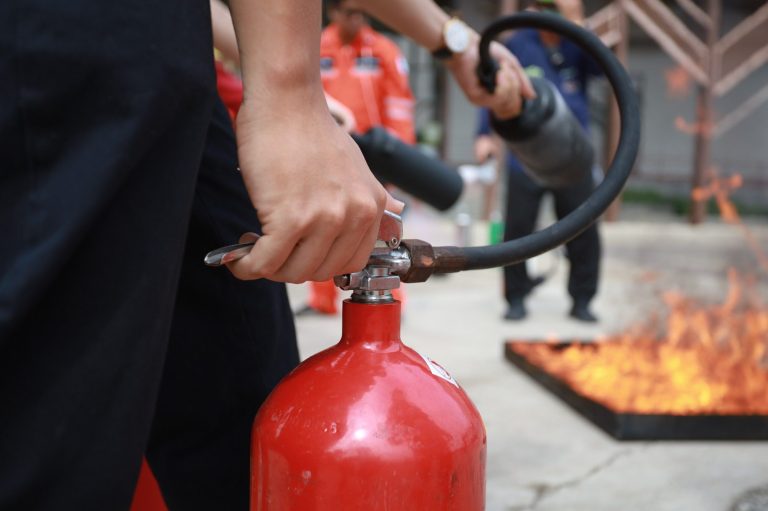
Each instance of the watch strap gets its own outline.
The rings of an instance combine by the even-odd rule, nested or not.
[[[443,46],[435,50],[431,53],[434,58],[441,60],[445,60],[453,56],[454,54],[445,44]]]

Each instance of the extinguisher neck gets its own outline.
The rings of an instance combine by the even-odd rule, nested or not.
[[[400,335],[401,305],[397,300],[387,303],[358,303],[351,300],[344,300],[342,311],[342,321],[343,325],[341,342],[345,344],[362,344],[374,350],[388,350],[401,346]]]

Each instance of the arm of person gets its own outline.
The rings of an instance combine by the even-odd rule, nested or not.
[[[498,61],[500,69],[497,75],[497,87],[494,94],[489,94],[480,84],[475,73],[479,58],[478,54],[479,34],[472,32],[469,50],[454,56],[446,62],[446,66],[452,74],[469,100],[478,106],[490,108],[499,118],[510,118],[519,114],[522,104],[522,99],[532,99],[536,96],[530,82],[516,59],[508,50],[498,43],[492,43],[491,54]],[[442,9],[431,0],[357,0],[357,4],[372,15],[413,40],[431,52],[443,46],[442,29],[449,17]]]
[[[370,172],[357,146],[330,115],[322,89],[319,70],[319,47],[322,3],[297,0],[231,0],[231,9],[237,36],[244,87],[244,100],[237,119],[237,135],[239,162],[245,184],[262,226],[263,234],[248,256],[227,265],[236,277],[243,279],[265,278],[289,282],[326,279],[333,275],[357,271],[365,265],[375,242],[379,223],[385,206],[396,213],[402,210],[402,204],[391,198]]]
[[[214,47],[220,51],[226,61],[231,62],[239,67],[239,55],[237,42],[232,19],[229,9],[221,0],[210,0],[212,27]]]
[[[478,126],[474,146],[475,159],[477,163],[485,163],[489,158],[499,157],[501,150],[499,146],[498,140],[494,137],[490,127],[490,112],[483,108],[478,110]]]

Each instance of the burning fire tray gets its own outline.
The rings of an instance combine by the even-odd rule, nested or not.
[[[627,413],[618,412],[572,389],[570,385],[531,362],[515,350],[515,346],[528,343],[522,342],[508,341],[505,347],[506,358],[513,364],[557,396],[575,410],[617,440],[768,440],[768,415],[678,415]],[[566,343],[550,344],[553,355],[569,346],[586,343]]]

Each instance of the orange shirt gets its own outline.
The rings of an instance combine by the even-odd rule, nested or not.
[[[337,25],[331,24],[322,32],[321,47],[321,76],[325,92],[349,108],[354,114],[358,132],[364,133],[373,126],[383,126],[407,143],[415,142],[413,119],[413,97],[408,84],[408,65],[395,43],[368,27],[364,27],[353,41],[347,45],[342,44]]]

